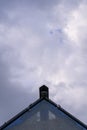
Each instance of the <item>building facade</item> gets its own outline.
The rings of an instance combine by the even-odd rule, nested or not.
[[[17,115],[3,125],[1,126],[0,130],[87,130],[87,126],[79,120],[65,110],[60,106],[56,104],[51,100],[49,98],[49,88],[44,85],[39,88],[40,98],[37,100],[32,104]]]

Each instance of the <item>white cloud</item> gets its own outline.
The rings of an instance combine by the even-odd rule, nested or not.
[[[83,4],[81,4],[78,8],[70,13],[70,15],[69,19],[67,23],[67,25],[64,30],[65,30],[66,33],[71,41],[74,41],[77,45],[78,46],[80,44],[82,44],[81,39],[85,34],[86,37],[85,32],[86,34],[85,30],[87,27],[87,16],[85,12],[87,11],[87,6]]]

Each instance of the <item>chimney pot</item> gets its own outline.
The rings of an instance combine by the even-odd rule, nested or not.
[[[40,87],[39,90],[40,98],[49,98],[49,90],[47,86],[44,85]]]

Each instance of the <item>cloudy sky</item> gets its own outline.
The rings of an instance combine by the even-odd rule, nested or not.
[[[39,87],[44,84],[48,86],[50,90],[50,98],[69,112],[82,121],[87,124],[87,0],[0,0],[0,125],[1,125],[8,120],[25,108],[39,97],[38,91]]]

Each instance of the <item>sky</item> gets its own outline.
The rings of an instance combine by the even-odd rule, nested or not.
[[[66,110],[83,122],[87,125],[87,0],[0,0],[0,125],[7,121],[17,114],[29,105],[39,98],[39,87],[46,84],[49,88],[50,94],[50,99],[59,104]]]

